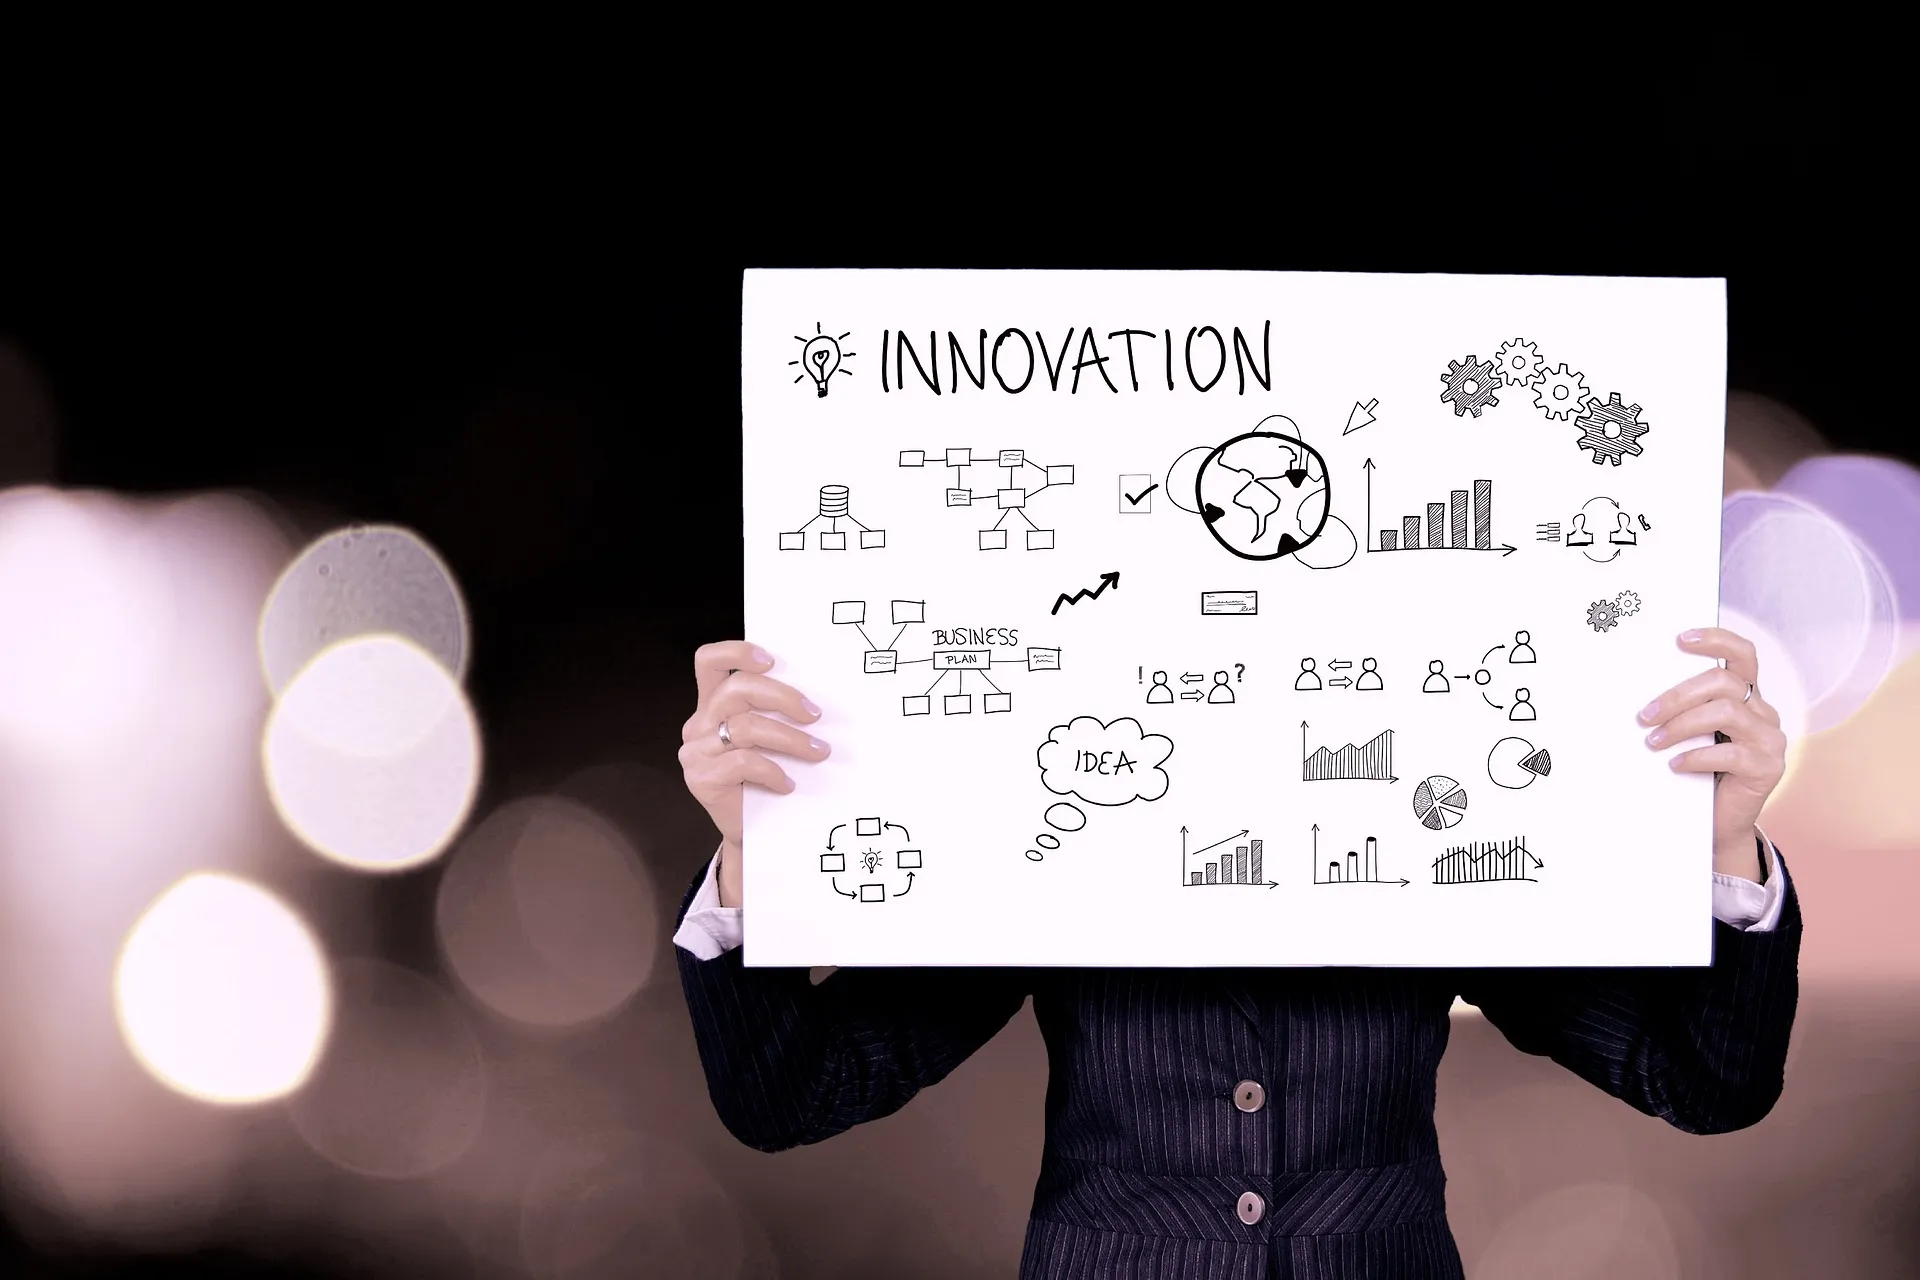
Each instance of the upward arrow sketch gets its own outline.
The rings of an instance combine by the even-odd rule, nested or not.
[[[1117,587],[1120,576],[1119,571],[1113,571],[1101,575],[1099,586],[1090,590],[1085,588],[1070,596],[1064,593],[1058,596],[1050,613],[1056,614],[1063,604],[1069,605],[1077,603],[1080,599],[1096,599],[1109,587]]]
[[[1369,456],[1362,465],[1366,473],[1366,501],[1367,519],[1366,526],[1367,532],[1365,536],[1368,540],[1372,538],[1373,522],[1371,511],[1371,479],[1375,464]],[[1373,549],[1369,545],[1368,550]]]

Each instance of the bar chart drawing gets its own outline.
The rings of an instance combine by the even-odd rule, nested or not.
[[[1475,479],[1470,489],[1451,489],[1446,501],[1429,501],[1423,504],[1423,513],[1404,514],[1397,527],[1377,527],[1372,519],[1371,482],[1374,465],[1370,458],[1367,463],[1367,526],[1373,536],[1366,549],[1371,553],[1426,550],[1461,550],[1497,552],[1505,556],[1517,549],[1512,545],[1493,541],[1493,482],[1489,479]]]
[[[1502,841],[1475,842],[1450,848],[1433,862],[1434,884],[1488,883],[1498,881],[1520,881],[1539,883],[1531,873],[1545,865],[1526,846],[1524,836]]]
[[[1309,752],[1307,748],[1307,722],[1302,721],[1302,739],[1303,781],[1360,780],[1397,781],[1392,768],[1393,730],[1384,730],[1363,744],[1347,743],[1336,750],[1323,746]]]
[[[1215,842],[1189,850],[1189,831],[1184,825],[1181,829],[1182,888],[1233,884],[1244,887],[1277,887],[1277,883],[1265,877],[1264,839],[1251,836],[1245,829]]]
[[[1318,847],[1319,824],[1312,826],[1312,867],[1314,884],[1381,884],[1405,887],[1411,883],[1407,878],[1383,878],[1379,872],[1377,839],[1372,836],[1366,836],[1363,850],[1348,850],[1343,856],[1337,855],[1323,859]]]

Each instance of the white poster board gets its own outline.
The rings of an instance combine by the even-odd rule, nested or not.
[[[748,271],[742,330],[746,632],[825,713],[813,731],[834,749],[825,764],[785,763],[798,788],[785,797],[747,789],[745,959],[751,965],[1696,965],[1710,962],[1711,784],[1646,747],[1639,708],[1704,663],[1676,648],[1681,630],[1715,623],[1725,384],[1725,284],[1718,280],[1204,272]]]

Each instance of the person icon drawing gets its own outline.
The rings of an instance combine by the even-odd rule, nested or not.
[[[1362,670],[1356,682],[1355,688],[1359,691],[1377,691],[1384,687],[1377,670],[1377,658],[1368,657],[1362,660]]]
[[[1444,693],[1450,691],[1450,683],[1444,671],[1442,660],[1432,660],[1429,664],[1429,673],[1423,684],[1423,693]]]
[[[1514,702],[1509,710],[1509,721],[1532,721],[1536,719],[1535,709],[1530,700],[1530,692],[1526,687],[1516,689]]]
[[[1618,517],[1618,527],[1609,537],[1609,543],[1619,545],[1637,545],[1637,536],[1632,527],[1631,516],[1623,511]]]
[[[1207,699],[1208,703],[1235,703],[1235,693],[1228,681],[1229,671],[1215,671],[1212,684]]]
[[[1515,632],[1515,646],[1510,650],[1508,661],[1512,663],[1533,663],[1537,661],[1536,654],[1530,643],[1530,633],[1525,630]]]
[[[1323,689],[1322,681],[1316,670],[1316,659],[1304,656],[1301,660],[1301,670],[1294,685],[1295,691],[1309,691]]]
[[[1164,671],[1155,671],[1152,675],[1152,683],[1147,692],[1146,700],[1148,704],[1170,704],[1175,700],[1168,683],[1168,673]]]
[[[1572,529],[1566,539],[1565,545],[1570,547],[1575,546],[1591,545],[1594,541],[1594,535],[1586,529],[1586,516],[1583,512],[1574,516]]]

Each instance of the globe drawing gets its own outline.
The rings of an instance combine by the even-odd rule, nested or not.
[[[1294,553],[1317,539],[1326,525],[1330,508],[1329,476],[1324,457],[1297,437],[1271,432],[1253,432],[1230,439],[1210,452],[1200,466],[1196,478],[1196,505],[1209,531],[1227,551],[1249,560],[1272,560]]]

